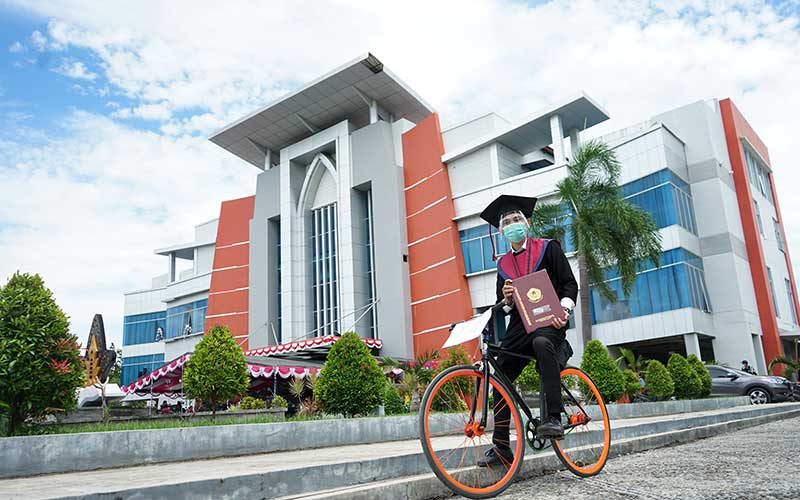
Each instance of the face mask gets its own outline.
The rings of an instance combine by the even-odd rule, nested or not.
[[[527,235],[527,229],[526,225],[522,222],[516,222],[508,225],[503,228],[503,233],[506,238],[513,243],[518,243],[525,239]]]

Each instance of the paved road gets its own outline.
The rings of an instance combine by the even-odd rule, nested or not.
[[[609,461],[601,474],[593,478],[581,479],[565,471],[553,473],[531,479],[512,486],[501,498],[505,500],[552,499],[592,499],[613,500],[634,498],[651,500],[672,499],[712,499],[717,500],[750,499],[800,499],[800,418],[792,418],[754,427],[690,443],[614,458]]]

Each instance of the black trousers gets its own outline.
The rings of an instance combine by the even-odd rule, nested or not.
[[[555,351],[566,338],[566,332],[552,327],[543,327],[529,335],[524,331],[505,338],[501,343],[502,348],[521,354],[535,357],[548,412],[559,416],[561,405],[560,368]],[[509,445],[510,409],[504,402],[503,398],[494,390],[494,399],[495,403],[494,412],[495,426],[493,436],[493,442],[495,446],[508,449]],[[515,381],[530,361],[526,359],[504,354],[500,354],[497,359],[501,371],[511,382]],[[518,429],[519,435],[523,435],[522,431]]]

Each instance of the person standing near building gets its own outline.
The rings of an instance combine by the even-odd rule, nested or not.
[[[741,372],[742,371],[752,374],[753,375],[757,375],[756,371],[750,366],[747,360],[742,360]]]
[[[501,343],[502,348],[524,355],[535,356],[549,415],[542,415],[542,422],[537,429],[537,434],[543,437],[560,438],[564,433],[560,415],[561,404],[560,369],[557,352],[566,340],[566,331],[570,314],[575,305],[578,287],[569,263],[558,241],[529,237],[531,217],[537,198],[520,196],[500,195],[481,214],[481,218],[497,228],[510,243],[511,249],[499,259],[496,291],[498,303],[504,302],[503,311],[510,317],[506,333]],[[548,275],[564,309],[563,314],[555,318],[550,326],[540,328],[528,335],[512,299],[513,289],[511,285],[513,280],[539,270],[545,270]],[[513,460],[513,455],[509,443],[510,408],[496,408],[494,412],[495,429],[493,435],[493,448],[487,451],[485,457],[478,462],[478,466],[489,466]],[[515,356],[501,354],[498,358],[498,363],[502,371],[512,382],[517,379],[529,361]],[[503,400],[499,395],[495,395],[495,401]]]

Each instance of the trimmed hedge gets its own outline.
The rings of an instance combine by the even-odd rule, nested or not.
[[[677,399],[692,399],[700,396],[702,389],[702,383],[696,371],[690,365],[684,357],[676,353],[670,356],[667,366],[674,383],[674,394]]]
[[[395,415],[407,413],[408,409],[404,403],[402,398],[396,388],[395,385],[387,380],[384,392],[384,410],[386,415]]]
[[[516,381],[518,386],[523,390],[534,392],[538,392],[540,389],[540,378],[537,369],[535,360],[529,363],[523,370]]]
[[[241,401],[239,405],[240,409],[245,410],[249,410],[266,409],[266,403],[264,400],[250,396],[245,396]]]
[[[288,408],[289,405],[287,400],[278,394],[277,396],[273,397],[272,402],[271,400],[270,408]]]
[[[671,396],[674,391],[674,384],[670,373],[662,363],[656,360],[652,360],[648,362],[645,378],[645,386],[648,396],[654,400],[663,400]]]
[[[712,379],[708,370],[701,360],[696,355],[692,354],[686,358],[689,364],[699,377],[701,384],[701,388],[699,396],[704,398],[711,396],[712,384]]]
[[[605,346],[599,340],[591,340],[585,347],[581,364],[581,369],[588,373],[596,385],[605,402],[617,402],[625,392],[625,387],[623,375],[612,358],[610,356]]]
[[[632,370],[626,368],[623,373],[625,388],[625,394],[631,399],[635,396],[641,391],[641,387],[638,375]]]
[[[346,416],[367,415],[383,403],[385,379],[383,372],[367,345],[353,332],[346,332],[331,348],[314,388],[314,395],[323,410],[330,414],[342,414]]]

